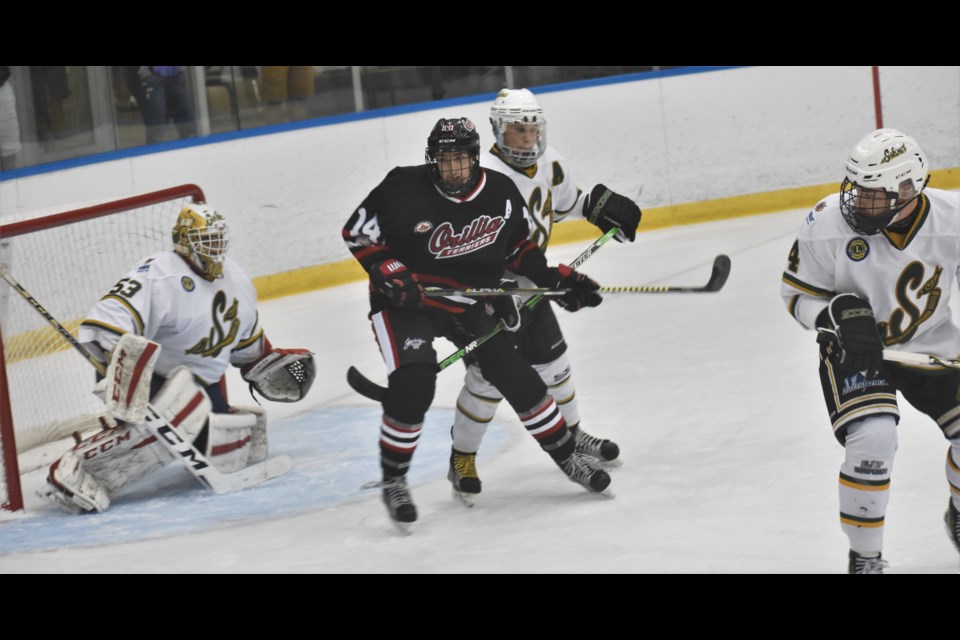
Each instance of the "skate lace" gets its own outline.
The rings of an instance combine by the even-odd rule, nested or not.
[[[854,574],[883,574],[885,569],[889,567],[889,563],[885,560],[879,557],[869,558],[858,557],[855,560]]]
[[[412,500],[406,485],[405,477],[399,477],[392,480],[381,483],[383,489],[391,503],[396,506],[408,504],[412,504]]]
[[[600,457],[603,440],[599,438],[586,433],[582,429],[578,429],[576,435],[576,451],[590,455],[594,457]]]
[[[453,465],[457,475],[461,478],[478,478],[478,475],[476,467],[476,455],[466,455],[454,454],[453,459]]]
[[[565,461],[562,468],[568,477],[582,483],[589,482],[594,470],[588,461],[584,458],[584,454],[578,453],[574,453]]]

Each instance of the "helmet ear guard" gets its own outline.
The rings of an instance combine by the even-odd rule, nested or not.
[[[210,281],[222,277],[223,265],[229,244],[229,234],[224,217],[203,203],[190,203],[183,207],[172,230],[174,252],[186,258],[204,278]]]
[[[546,120],[542,109],[533,93],[526,89],[501,89],[490,109],[490,119],[497,146],[503,155],[510,163],[522,168],[533,166],[546,150]],[[537,137],[531,148],[510,147],[504,140],[504,134],[510,125],[524,125],[537,127]]]
[[[840,193],[840,209],[845,220],[854,231],[866,235],[875,235],[883,229],[911,202],[919,196],[929,180],[929,168],[926,156],[914,138],[894,129],[885,128],[876,130],[859,141],[849,155],[845,165],[845,176]]]

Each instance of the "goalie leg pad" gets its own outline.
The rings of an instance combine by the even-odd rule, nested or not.
[[[46,485],[39,493],[43,497],[54,501],[75,512],[104,512],[110,505],[110,498],[106,489],[90,474],[84,470],[80,455],[70,450],[51,466]]]
[[[223,473],[231,473],[241,470],[249,464],[265,459],[267,451],[266,434],[266,420],[265,413],[259,409],[234,408],[230,413],[214,413],[209,416],[209,431],[206,455],[214,466]]]
[[[209,398],[186,367],[177,367],[170,374],[167,381],[152,400],[153,408],[174,427],[180,429],[191,442],[197,439],[206,424],[212,405]]]
[[[101,431],[81,441],[70,452],[81,461],[84,471],[92,477],[111,495],[169,464],[174,458],[142,425],[121,423],[118,427]]]
[[[532,365],[547,386],[548,392],[556,403],[568,427],[573,427],[579,424],[580,420],[575,388],[571,374],[571,368],[567,357],[564,353],[558,358],[545,364]]]
[[[466,453],[474,453],[478,451],[489,424],[493,420],[503,395],[483,377],[477,364],[470,364],[465,375],[465,383],[458,397],[452,431],[453,447],[459,451]]]
[[[150,398],[150,385],[155,365],[160,352],[160,345],[145,338],[131,334],[124,334],[114,349],[105,379],[106,385],[105,401],[108,413],[121,420],[129,422],[141,422],[144,418]]]

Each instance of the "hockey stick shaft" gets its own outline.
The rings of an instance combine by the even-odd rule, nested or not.
[[[357,392],[374,401],[382,402],[386,394],[387,389],[371,381],[352,365],[347,371],[347,379],[350,386]],[[503,330],[504,326],[502,322],[498,323],[492,332],[473,341],[441,361],[438,367],[441,371],[461,359],[467,354],[474,350]],[[615,235],[619,231],[618,227],[613,227],[588,246],[569,266],[573,269],[577,269],[581,265],[595,252]],[[536,294],[524,302],[524,307],[529,308],[533,307],[543,299],[543,294]]]
[[[960,359],[950,358],[937,355],[911,352],[889,349],[883,349],[882,360],[906,364],[933,366],[931,365],[938,365],[950,368],[960,369]],[[835,331],[824,328],[819,328],[817,338],[818,342],[834,341],[838,340]]]
[[[184,439],[174,427],[156,411],[152,404],[148,404],[144,424],[155,438],[181,461],[195,478],[207,487],[217,493],[226,493],[252,486],[284,472],[281,467],[288,467],[289,460],[282,457],[267,460],[232,474],[225,474],[214,467],[203,454],[188,441]],[[9,273],[5,268],[0,268],[0,276],[22,297],[72,346],[102,375],[106,375],[107,369],[104,363],[97,359],[83,344],[16,280]]]
[[[730,267],[730,260],[728,256],[721,254],[714,259],[710,280],[705,285],[701,286],[640,285],[634,286],[614,286],[600,287],[598,292],[602,294],[637,293],[690,293],[713,292],[719,291],[725,283],[729,275]],[[572,289],[526,288],[500,289],[458,289],[428,288],[425,292],[426,297],[442,297],[453,296],[476,297],[537,294],[543,296],[563,296]]]

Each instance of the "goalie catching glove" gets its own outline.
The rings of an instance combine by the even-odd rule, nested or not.
[[[597,184],[588,195],[584,204],[584,217],[605,233],[615,226],[621,230],[613,237],[619,242],[623,242],[625,238],[633,243],[636,236],[636,231],[641,219],[641,209],[629,199],[612,191],[603,184]]]
[[[312,352],[304,349],[271,349],[259,358],[241,368],[241,377],[250,384],[252,396],[254,390],[269,400],[277,402],[296,402],[304,398],[312,385],[316,375],[316,370]]]

